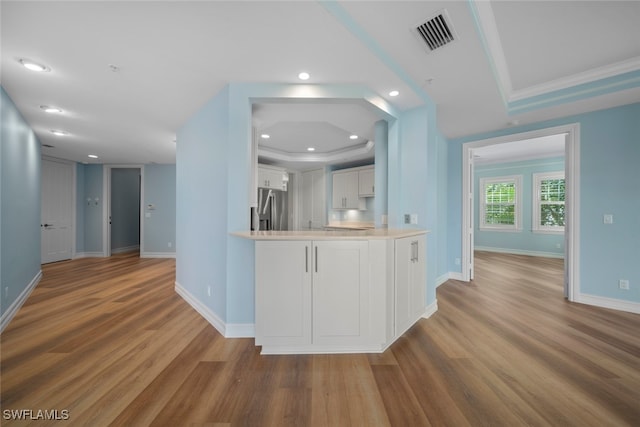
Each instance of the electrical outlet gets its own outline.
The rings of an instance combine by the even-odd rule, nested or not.
[[[9,297],[8,296],[9,287],[5,287],[4,293],[4,297],[5,299]]]
[[[208,286],[207,289],[207,293],[210,298],[211,296],[211,286]]]
[[[625,290],[629,290],[630,288],[629,280],[621,279],[619,281],[619,289]]]
[[[411,214],[410,217],[410,223],[413,224],[418,224],[418,215],[416,214]]]
[[[455,265],[460,265],[461,263],[461,262],[460,258],[455,258]]]
[[[605,214],[603,217],[603,223],[606,224],[613,224],[613,215],[611,214]]]
[[[172,248],[172,244],[173,246],[172,242],[168,242],[168,247],[171,248]]]

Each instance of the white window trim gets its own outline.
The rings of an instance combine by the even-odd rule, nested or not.
[[[544,226],[540,225],[540,181],[547,179],[565,179],[565,174],[563,170],[558,172],[545,172],[532,174],[532,211],[532,232],[542,234],[564,234],[565,230],[565,226]],[[566,221],[566,205],[565,207],[565,223]],[[566,192],[566,180],[565,182],[565,194]],[[565,195],[565,205],[566,203],[566,193]]]
[[[510,175],[512,176],[490,177],[479,178],[479,229],[483,231],[517,232],[522,232],[522,175]],[[500,183],[504,183],[505,182],[513,182],[515,185],[516,198],[515,205],[515,224],[511,225],[502,224],[502,225],[491,224],[487,225],[485,221],[486,200],[485,195],[485,188],[487,184]]]

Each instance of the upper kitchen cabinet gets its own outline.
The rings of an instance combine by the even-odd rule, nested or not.
[[[287,191],[288,175],[286,170],[269,166],[259,165],[258,168],[258,188],[264,188],[282,190]]]
[[[364,209],[364,197],[374,197],[375,168],[372,166],[361,167],[346,169],[336,171],[332,173],[333,184],[332,209]]]
[[[375,171],[374,167],[367,167],[367,168],[359,170],[358,174],[359,180],[359,197],[373,197],[375,194]]]
[[[332,201],[332,209],[359,209],[359,175],[358,171],[345,170],[343,171],[337,171],[332,173],[333,182],[332,186],[333,190]]]

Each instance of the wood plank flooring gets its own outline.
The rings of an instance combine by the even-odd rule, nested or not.
[[[144,426],[593,426],[640,426],[640,316],[566,302],[562,296],[562,260],[477,252],[475,281],[469,284],[449,280],[437,289],[439,311],[429,319],[422,319],[383,354],[261,356],[252,339],[224,339],[174,292],[175,260],[139,259],[137,255],[125,254],[105,259],[82,259],[43,266],[43,279],[1,336],[1,425]],[[38,417],[38,410],[68,411],[69,420],[14,420],[10,410],[31,410],[30,418]]]

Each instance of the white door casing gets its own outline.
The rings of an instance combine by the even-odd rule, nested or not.
[[[565,125],[532,131],[465,143],[462,149],[463,164],[462,169],[463,175],[462,186],[462,265],[461,280],[468,281],[473,279],[473,182],[473,149],[498,144],[553,135],[565,134],[565,178],[566,182],[565,235],[565,297],[570,301],[576,301],[579,297],[579,190],[580,128],[579,123]]]
[[[42,159],[41,186],[41,263],[47,263],[70,259],[73,257],[74,227],[74,170],[73,163],[51,159]]]

